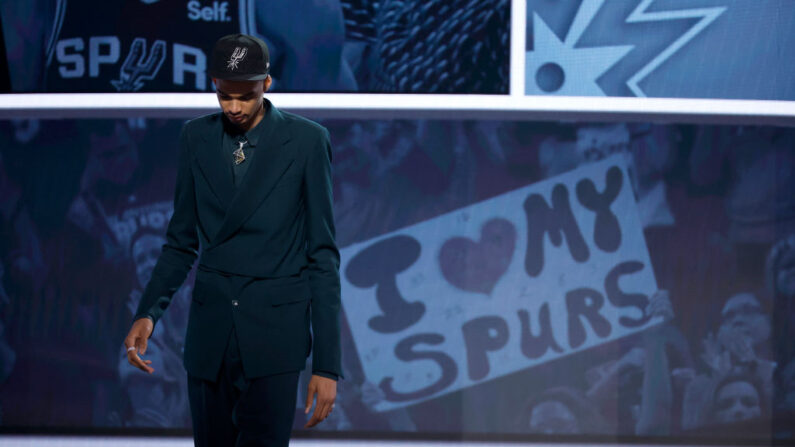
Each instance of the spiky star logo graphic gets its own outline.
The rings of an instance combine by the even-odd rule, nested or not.
[[[606,96],[597,80],[631,51],[635,45],[591,47],[576,47],[580,39],[606,0],[583,0],[564,39],[558,37],[537,13],[533,13],[533,34],[534,50],[526,53],[526,70],[525,95]],[[627,80],[626,85],[638,98],[646,96],[639,83],[706,28],[725,11],[727,7],[716,7],[663,11],[648,11],[655,0],[640,0],[639,5],[626,17],[626,23],[633,23],[688,19],[700,19],[678,38]]]
[[[152,44],[151,49],[147,52],[147,40],[139,37],[134,39],[129,52],[123,64],[120,69],[120,75],[118,80],[110,80],[111,84],[120,92],[136,92],[141,90],[146,81],[151,81],[156,77],[167,56],[167,45],[165,41],[161,40],[157,40]]]
[[[238,65],[247,54],[247,48],[241,47],[236,47],[227,63],[227,69],[233,71],[238,68]]]

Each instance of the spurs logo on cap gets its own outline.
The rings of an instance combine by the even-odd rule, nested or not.
[[[238,64],[246,56],[247,52],[247,48],[243,47],[236,47],[227,63],[227,68],[230,70],[234,70],[238,68]]]
[[[248,81],[263,80],[268,77],[269,63],[269,54],[267,46],[263,41],[255,36],[240,34],[232,34],[220,38],[213,47],[211,59],[207,73],[213,78],[240,81]]]

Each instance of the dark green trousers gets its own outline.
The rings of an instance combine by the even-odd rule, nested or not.
[[[299,371],[249,379],[245,377],[234,327],[229,336],[223,363],[217,381],[209,381],[188,375],[188,387],[193,427],[194,442],[197,447],[260,447],[288,447],[295,412]]]

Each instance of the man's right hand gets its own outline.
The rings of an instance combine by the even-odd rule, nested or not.
[[[150,374],[155,370],[148,365],[152,364],[151,360],[142,360],[139,355],[145,355],[148,340],[152,333],[153,329],[153,323],[151,319],[145,317],[136,320],[124,341],[128,362],[132,365]]]

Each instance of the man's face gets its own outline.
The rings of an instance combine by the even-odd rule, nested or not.
[[[96,158],[99,170],[98,174],[100,178],[118,185],[124,185],[129,182],[138,166],[138,148],[128,127],[123,121],[115,121],[113,133],[109,135],[104,135],[92,133],[90,139],[92,156]]]
[[[592,126],[585,126],[578,129],[577,133],[576,152],[580,159],[580,163],[599,161],[615,153],[624,153],[628,152],[630,140],[630,134],[626,124],[614,124],[616,125]]]
[[[533,433],[550,434],[576,434],[580,433],[580,428],[575,415],[571,412],[567,406],[558,401],[550,400],[538,404],[533,407],[530,417],[530,428]]]
[[[767,317],[762,310],[759,302],[751,293],[740,293],[730,298],[726,303],[722,311],[723,320],[720,330],[724,332],[737,331],[750,339],[754,343],[759,343],[769,339],[771,328]]]
[[[271,84],[271,79],[269,75],[265,80],[257,81],[233,81],[217,79],[213,80],[216,86],[216,91],[219,102],[223,112],[230,121],[239,128],[245,131],[249,129],[256,123],[259,116],[259,112],[263,102],[263,93],[268,90]]]
[[[758,393],[755,387],[749,383],[744,381],[736,381],[725,384],[718,392],[715,399],[715,422],[722,423],[727,423],[738,422],[761,417],[761,407]]]

